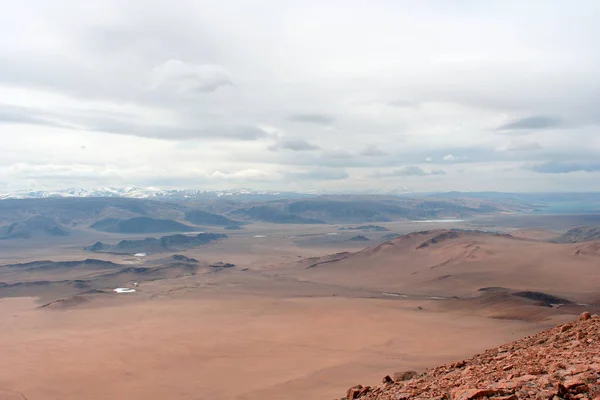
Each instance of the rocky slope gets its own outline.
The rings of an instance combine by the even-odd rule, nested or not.
[[[600,226],[580,226],[572,229],[555,239],[553,241],[557,243],[577,243],[596,240],[600,239]]]
[[[485,352],[468,359],[430,369],[421,374],[412,371],[396,372],[393,377],[386,376],[380,386],[373,387],[357,385],[347,390],[346,399],[381,400],[425,399],[450,399],[454,400],[489,399],[494,400],[539,399],[557,400],[562,399],[600,399],[600,318],[596,315],[592,316],[587,312],[580,315],[578,321],[565,324],[556,327]]]

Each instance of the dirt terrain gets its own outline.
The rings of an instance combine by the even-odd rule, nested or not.
[[[584,310],[596,311],[598,243],[560,244],[490,233],[441,230],[405,235],[387,242],[355,243],[316,226],[295,233],[287,226],[256,225],[232,234],[229,239],[184,251],[177,259],[166,253],[140,257],[106,254],[94,255],[111,263],[79,262],[89,256],[77,242],[49,254],[39,250],[38,256],[20,257],[12,250],[0,268],[0,280],[16,284],[29,280],[44,281],[24,298],[5,292],[0,302],[0,399],[54,400],[123,398],[166,399],[332,399],[357,382],[376,382],[391,371],[414,370],[421,372],[432,366],[451,362],[573,319]],[[34,269],[11,266],[46,259],[75,262],[70,270],[56,264],[34,264]],[[136,292],[119,294],[112,291],[116,287],[134,288]],[[90,285],[94,289],[77,290],[73,283]],[[390,231],[402,231],[398,225],[385,224]]]

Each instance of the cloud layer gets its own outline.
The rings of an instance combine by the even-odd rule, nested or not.
[[[27,0],[6,5],[0,23],[0,191],[18,189],[50,189],[68,186],[147,185],[211,189],[244,186],[275,189],[320,190],[390,189],[401,187],[416,191],[475,190],[529,191],[600,190],[600,134],[600,54],[597,50],[599,3],[585,0],[571,4],[545,1],[425,2],[375,0],[363,3],[273,0],[215,2],[183,0],[175,8],[167,0],[106,0],[98,4],[69,0]]]

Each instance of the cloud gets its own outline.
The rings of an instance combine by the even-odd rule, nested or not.
[[[419,106],[419,103],[415,101],[399,100],[394,100],[396,101],[392,101],[385,103],[388,105],[393,107],[404,108],[413,108]]]
[[[320,147],[305,140],[299,139],[285,139],[279,141],[273,145],[268,147],[270,150],[275,151],[280,150],[303,151],[311,151],[320,149]]]
[[[334,169],[318,169],[318,170],[295,172],[290,172],[285,174],[286,179],[295,181],[298,180],[314,180],[318,181],[323,180],[327,181],[336,180],[341,180],[349,178],[349,175],[346,171]]]
[[[346,149],[340,148],[333,148],[335,149],[330,149],[323,152],[323,155],[322,153],[324,159],[348,159],[356,157],[356,154]]]
[[[253,141],[268,137],[268,133],[258,126],[242,125],[231,125],[227,123],[208,125],[201,125],[197,122],[178,125],[165,125],[158,123],[149,124],[145,123],[134,115],[107,112],[101,113],[85,110],[54,111],[50,112],[35,108],[0,105],[0,124],[17,124],[36,125],[82,131],[82,135],[87,131],[101,132],[150,138],[170,140],[193,140],[210,138],[249,141]]]
[[[359,154],[364,156],[371,157],[379,157],[388,155],[390,154],[382,150],[377,146],[373,144],[370,144],[365,147]]]
[[[549,174],[564,174],[574,172],[595,172],[600,171],[600,161],[564,162],[551,161],[526,167],[538,173]]]
[[[153,69],[153,90],[159,90],[172,91],[179,94],[193,95],[200,93],[212,92],[223,86],[231,86],[233,85],[228,73],[221,66],[215,65],[201,65],[189,64],[179,60],[169,60]]]
[[[441,175],[445,175],[448,173],[444,170],[440,169],[435,169],[428,171],[423,170],[421,167],[415,166],[404,166],[404,167],[388,172],[377,172],[371,175],[374,177],[380,178],[399,177],[409,177],[418,176]]]
[[[295,122],[308,123],[322,125],[329,125],[334,122],[334,118],[328,115],[324,114],[316,114],[308,113],[306,114],[295,114],[288,117],[288,120]]]
[[[47,115],[39,115],[39,113],[26,107],[22,107],[2,104],[0,104],[0,124],[22,124],[37,125],[53,127],[57,127],[70,129],[73,127],[63,123],[56,120],[51,116]]]
[[[447,154],[449,155],[445,155],[442,159],[444,161],[451,162],[455,162],[460,160],[462,158],[453,155],[451,154]]]
[[[497,130],[505,131],[522,130],[535,130],[552,129],[559,128],[563,126],[563,122],[560,118],[548,116],[538,115],[540,116],[532,116],[516,120],[512,122],[507,123],[498,127]]]
[[[538,142],[532,141],[517,141],[513,140],[508,143],[497,148],[498,151],[518,152],[519,151],[532,151],[541,150],[542,146]]]
[[[247,7],[242,0],[230,0],[242,13],[208,2],[183,1],[176,7],[166,0],[103,0],[100,8],[89,2],[60,0],[61,8],[40,0],[10,3],[10,19],[0,25],[0,53],[0,104],[1,166],[18,163],[77,166],[86,176],[74,174],[69,185],[128,183],[150,185],[175,181],[199,187],[206,185],[243,186],[244,179],[210,177],[214,170],[227,176],[243,171],[263,171],[278,178],[251,181],[262,189],[284,190],[286,174],[303,174],[294,189],[344,190],[370,186],[375,189],[393,188],[402,179],[363,179],[376,170],[425,178],[407,179],[413,191],[462,190],[590,190],[589,174],[542,175],[520,167],[543,164],[550,159],[572,169],[572,160],[595,160],[600,151],[598,132],[600,125],[600,53],[595,51],[600,30],[594,0],[582,0],[577,7],[564,3],[536,2],[535,8],[522,2],[487,2],[472,8],[471,2],[453,2],[440,13],[440,2],[358,2],[341,8],[330,2],[268,2],[269,14],[260,7]],[[35,175],[23,180],[16,170],[6,170],[0,185],[28,185]],[[440,163],[449,173],[441,180],[401,166],[419,166],[426,174]],[[322,168],[324,172],[348,170],[348,179],[326,180],[312,170]],[[389,57],[399,37],[413,37],[402,46],[403,57]],[[514,15],[520,15],[529,23],[515,26]],[[464,26],[477,27],[477,36]],[[441,35],[426,26],[440,27]]]
[[[216,178],[230,180],[255,180],[259,181],[264,180],[271,180],[276,179],[279,175],[271,174],[265,171],[253,169],[244,170],[229,172],[216,171],[210,174],[210,178]]]

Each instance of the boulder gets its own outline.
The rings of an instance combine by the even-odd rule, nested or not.
[[[579,321],[585,321],[591,318],[591,313],[586,311],[586,312],[581,313],[578,318]]]
[[[415,371],[403,371],[401,372],[396,372],[395,371],[393,380],[397,382],[409,380],[414,378],[418,376],[417,372]]]
[[[353,386],[347,390],[346,397],[349,400],[351,400],[356,399],[363,388],[363,386],[361,385],[357,385]]]

